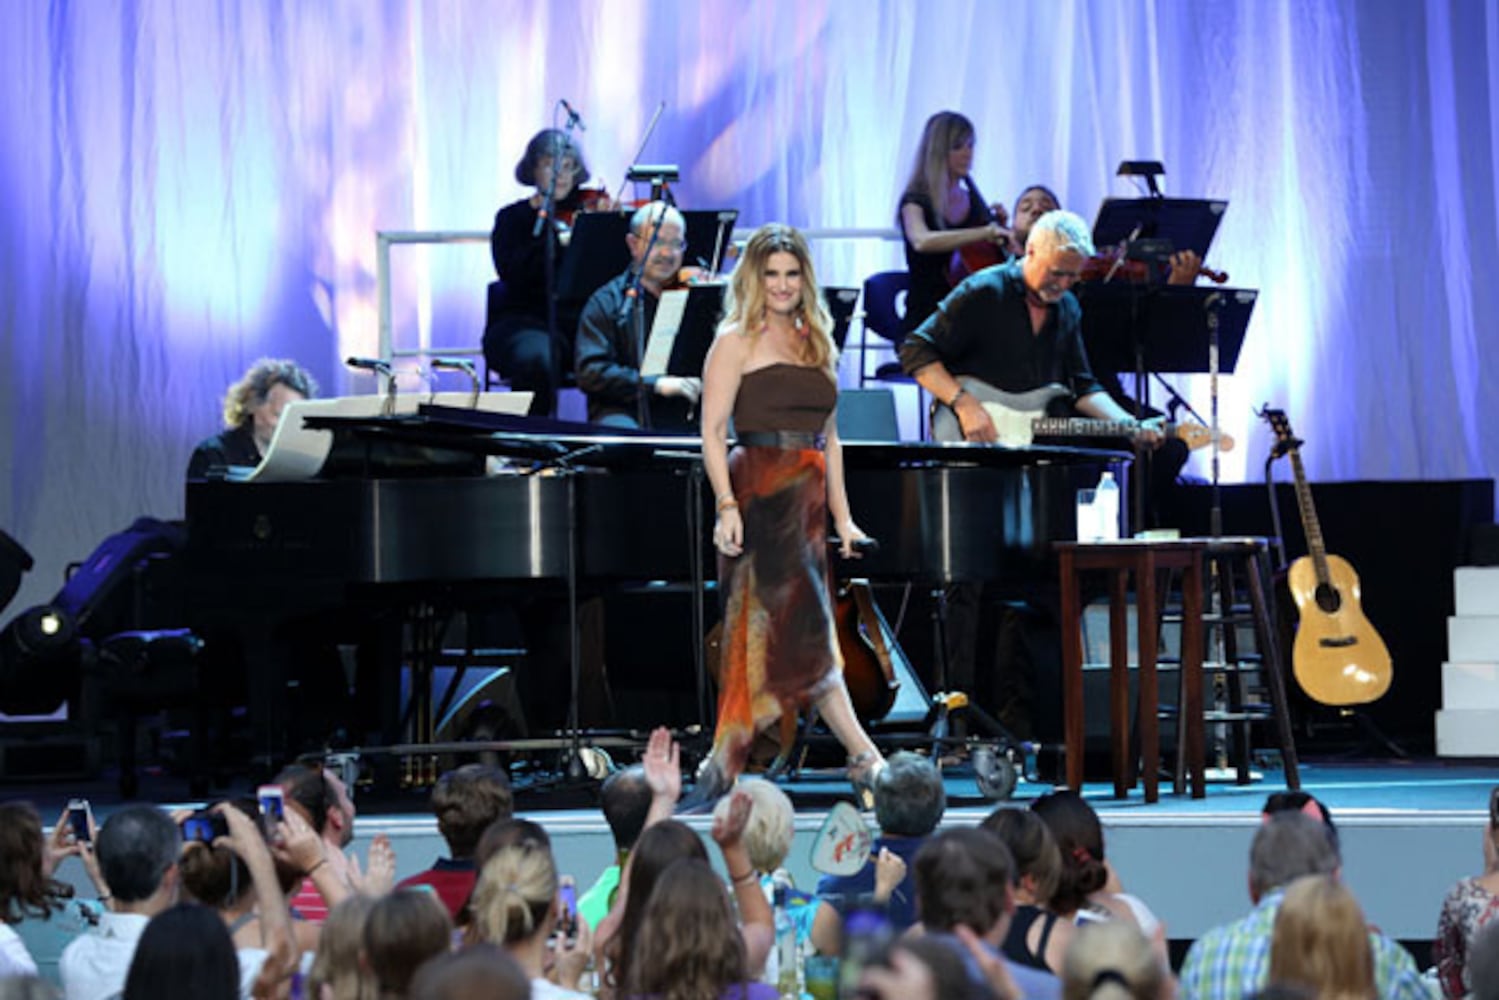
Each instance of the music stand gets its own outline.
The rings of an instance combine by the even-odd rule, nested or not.
[[[722,311],[725,285],[716,283],[690,286],[687,290],[688,299],[667,365],[666,374],[687,377],[701,377],[707,352],[711,346]]]
[[[1210,199],[1149,198],[1132,199],[1104,198],[1093,228],[1094,244],[1101,248],[1140,239],[1169,240],[1173,251],[1192,249],[1201,257],[1206,256],[1228,204],[1226,200]]]
[[[1147,372],[1182,373],[1206,373],[1209,369],[1208,298],[1221,295],[1224,304],[1219,311],[1220,372],[1233,373],[1257,295],[1257,290],[1190,286],[1156,286],[1143,290],[1129,285],[1087,283],[1073,289],[1082,306],[1082,332],[1090,364],[1096,372],[1135,372],[1139,362]]]
[[[568,248],[564,256],[557,282],[559,301],[585,302],[599,287],[620,274],[630,265],[630,254],[625,238],[629,230],[629,215],[615,212],[583,212],[576,215]]]

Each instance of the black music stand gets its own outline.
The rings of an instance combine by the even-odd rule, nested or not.
[[[1082,330],[1089,361],[1095,372],[1136,372],[1141,365],[1146,372],[1179,373],[1204,373],[1209,371],[1208,299],[1219,296],[1219,370],[1226,374],[1234,371],[1258,291],[1254,290],[1191,286],[1155,286],[1144,289],[1126,284],[1087,283],[1073,289],[1082,306]]]
[[[625,238],[629,230],[629,214],[616,212],[586,212],[576,214],[567,252],[564,256],[557,282],[559,301],[584,302],[601,286],[620,274],[630,265],[630,254]]]
[[[1189,249],[1205,257],[1228,205],[1227,201],[1214,199],[1151,198],[1133,199],[1106,198],[1102,203],[1093,229],[1094,243],[1101,248],[1142,239],[1171,241],[1170,252]]]

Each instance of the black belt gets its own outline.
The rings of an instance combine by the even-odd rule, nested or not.
[[[752,447],[769,447],[793,450],[822,450],[825,446],[826,437],[823,433],[784,431],[752,431],[737,434],[736,443],[741,446]]]

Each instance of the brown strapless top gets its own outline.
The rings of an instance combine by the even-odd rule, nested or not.
[[[732,419],[736,433],[786,431],[815,433],[822,431],[837,402],[837,390],[824,369],[788,363],[775,363],[743,375],[735,401]]]

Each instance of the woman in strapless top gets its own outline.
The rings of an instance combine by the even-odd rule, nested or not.
[[[846,558],[856,555],[853,542],[866,537],[852,519],[845,490],[842,455],[834,418],[837,395],[832,322],[820,295],[805,239],[792,227],[769,223],[752,234],[730,283],[718,335],[706,361],[702,403],[704,464],[716,497],[717,517],[712,538],[719,555],[720,594],[724,612],[718,717],[712,754],[705,762],[692,797],[700,803],[723,794],[743,768],[755,735],[788,713],[812,702],[849,754],[850,776],[863,795],[884,761],[855,716],[843,678],[828,583],[827,534],[829,513]],[[726,433],[732,413],[737,446],[729,452]]]

